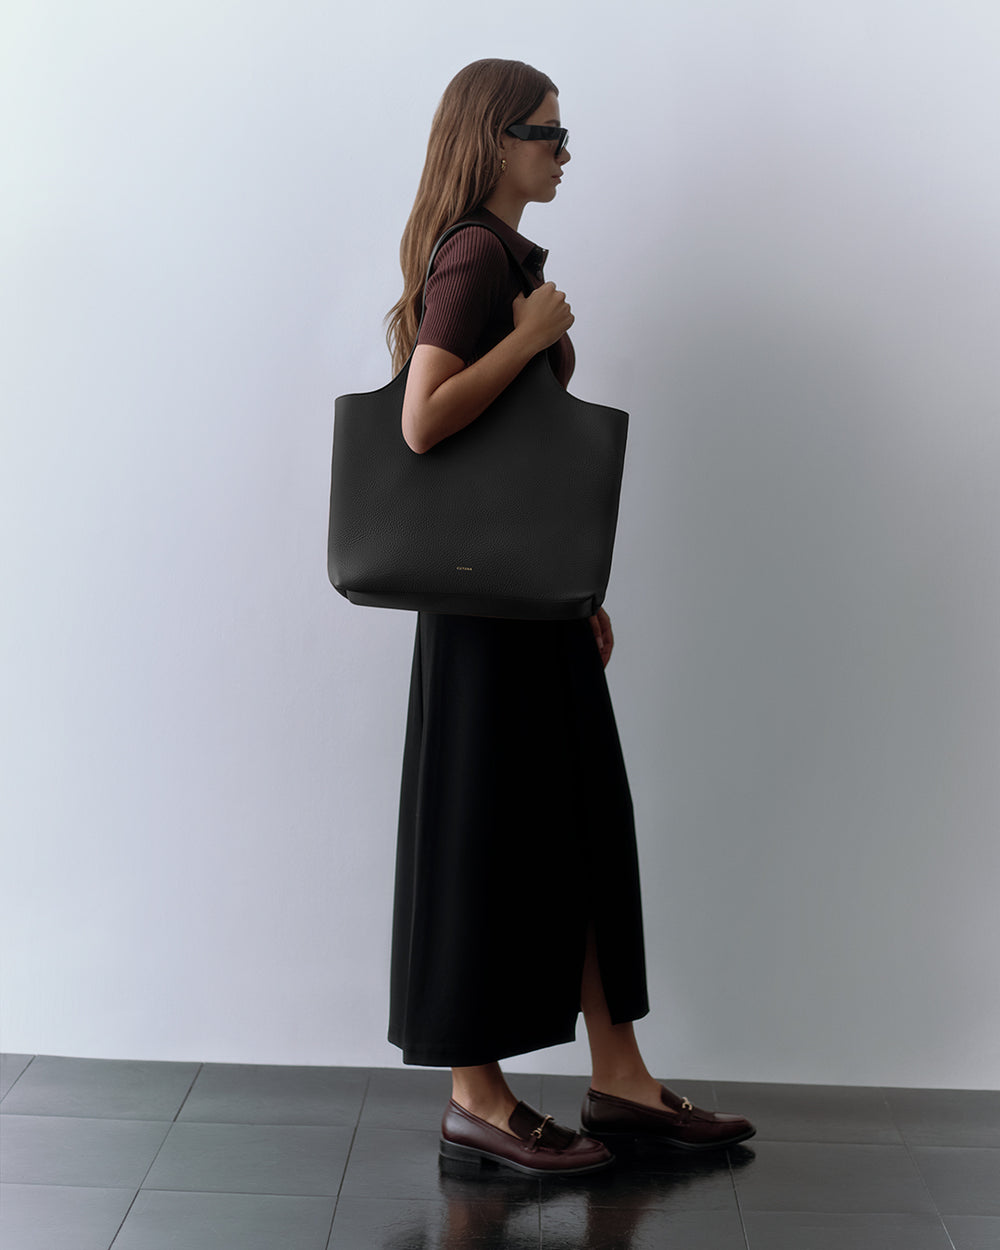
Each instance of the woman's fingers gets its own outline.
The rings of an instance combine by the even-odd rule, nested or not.
[[[574,317],[564,292],[558,290],[553,282],[546,282],[526,297],[519,293],[511,305],[515,327],[531,335],[539,343],[539,350],[556,342],[573,325]]]

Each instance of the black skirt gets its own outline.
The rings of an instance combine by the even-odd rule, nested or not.
[[[420,614],[417,625],[402,776],[393,925],[389,1040],[403,1050],[403,1063],[437,1066],[471,1066],[573,1040],[580,1006],[580,987],[588,924],[595,928],[602,980],[613,1023],[638,1019],[648,1012],[638,870],[631,798],[605,677],[589,621],[537,622]]]

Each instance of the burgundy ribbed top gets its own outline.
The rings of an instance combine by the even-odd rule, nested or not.
[[[524,287],[501,242],[488,230],[469,228],[458,231],[440,248],[425,289],[426,310],[416,343],[440,347],[460,357],[468,365],[486,353],[514,329],[511,304]],[[484,208],[469,214],[467,219],[485,221],[505,239],[514,256],[527,268],[536,288],[544,282],[543,266],[547,253]],[[568,384],[575,364],[575,354],[567,334],[549,350],[553,371],[564,387]]]

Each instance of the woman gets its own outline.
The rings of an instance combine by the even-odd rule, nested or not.
[[[747,1120],[702,1112],[655,1082],[642,1061],[631,1023],[648,1012],[637,859],[630,795],[604,672],[614,644],[610,621],[602,608],[590,621],[543,622],[419,614],[418,618],[402,777],[394,917],[389,1040],[402,1048],[404,1063],[452,1067],[453,1095],[442,1124],[442,1155],[497,1162],[530,1173],[578,1173],[605,1167],[613,1158],[604,1143],[644,1136],[691,1148],[728,1145],[754,1133]],[[542,275],[546,253],[517,232],[525,204],[554,200],[569,157],[555,87],[545,75],[519,61],[483,60],[465,67],[447,87],[432,124],[425,168],[400,248],[405,292],[390,314],[388,337],[397,371],[412,353],[403,406],[403,437],[421,455],[474,421],[537,353],[544,350],[564,387],[572,374],[575,354],[566,333],[574,319],[564,294]],[[584,1137],[519,1103],[500,1072],[499,1059],[572,1040],[582,1007],[593,1061],[592,1085],[583,1102]],[[445,241],[424,290],[425,270],[435,242],[447,227],[465,219],[491,228],[465,227]],[[527,297],[504,242],[534,288]]]

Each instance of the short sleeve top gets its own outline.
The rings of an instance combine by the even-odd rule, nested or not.
[[[514,329],[512,303],[523,287],[500,240],[490,230],[466,228],[447,239],[439,251],[425,289],[426,310],[416,343],[440,347],[460,357],[468,366],[490,350]],[[481,208],[467,215],[467,220],[479,220],[490,225],[506,241],[516,259],[526,268],[536,288],[544,282],[543,266],[548,253],[518,233],[486,209]],[[568,384],[575,364],[575,353],[567,334],[548,350],[554,374],[564,387]]]

